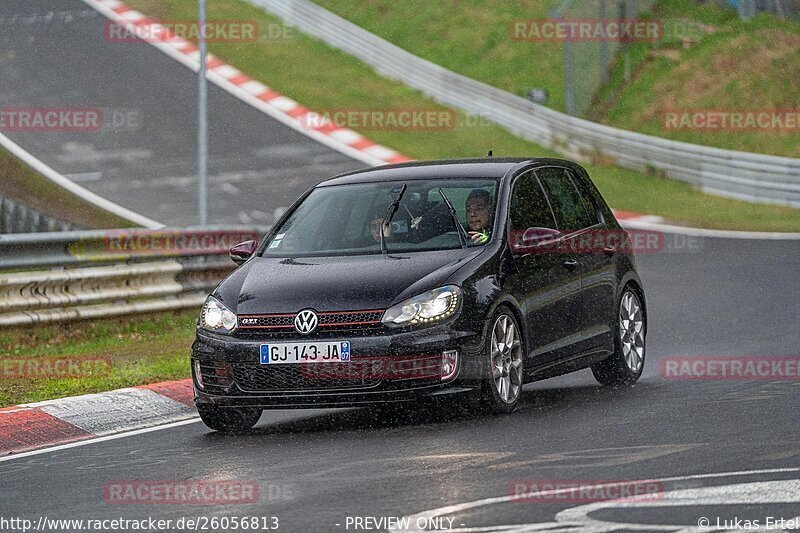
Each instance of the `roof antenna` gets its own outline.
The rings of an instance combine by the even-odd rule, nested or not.
[[[488,151],[487,157],[493,157],[493,150],[489,150],[489,153]]]

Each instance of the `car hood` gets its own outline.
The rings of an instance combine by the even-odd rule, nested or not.
[[[442,285],[458,269],[482,253],[484,248],[425,252],[402,255],[377,255],[344,257],[286,258],[254,257],[237,270],[218,287],[213,294],[237,314],[293,313],[306,308],[324,311],[383,309],[407,298]]]

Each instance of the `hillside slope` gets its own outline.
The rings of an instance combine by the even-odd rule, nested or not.
[[[800,110],[800,23],[781,21],[767,14],[741,22],[733,11],[686,0],[660,0],[651,13],[642,14],[640,18],[654,17],[662,21],[666,37],[657,45],[643,43],[630,45],[632,80],[624,82],[622,61],[614,65],[609,86],[600,91],[588,113],[588,118],[622,128],[693,143],[745,151],[800,157],[800,129],[732,132],[669,129],[664,126],[664,112],[703,109],[726,110]],[[457,72],[521,96],[531,87],[545,87],[550,93],[549,107],[564,111],[563,44],[556,42],[515,42],[508,35],[513,20],[545,18],[555,3],[550,0],[517,2],[494,0],[479,3],[454,0],[434,0],[427,2],[397,2],[393,0],[313,0],[320,5],[411,52]]]

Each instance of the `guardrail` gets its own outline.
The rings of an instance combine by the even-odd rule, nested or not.
[[[652,172],[696,185],[709,193],[751,201],[785,204],[800,207],[800,159],[764,155],[716,148],[669,140],[614,128],[564,114],[448,70],[412,54],[306,0],[248,0],[303,31],[371,65],[381,74],[420,90],[440,103],[483,116],[522,137],[580,160],[611,160],[619,166],[646,172]]]
[[[267,228],[210,227],[181,230],[147,230],[143,229],[0,235],[0,327],[90,318],[98,318],[164,310],[199,307],[210,290],[236,266],[228,257],[230,247],[245,240],[258,239]]]
[[[39,211],[4,197],[0,195],[0,234],[15,233],[66,231],[76,229],[74,225],[46,215]]]

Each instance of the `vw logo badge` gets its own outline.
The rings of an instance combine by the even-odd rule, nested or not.
[[[294,326],[297,332],[301,334],[308,334],[313,332],[317,328],[318,322],[318,317],[314,311],[307,309],[299,312],[294,319]]]

